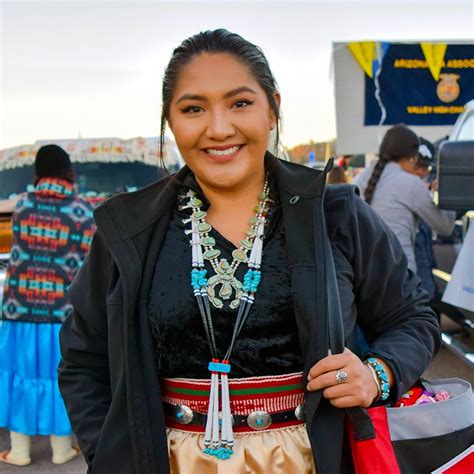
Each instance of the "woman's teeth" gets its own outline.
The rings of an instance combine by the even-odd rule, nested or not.
[[[237,152],[241,147],[239,146],[235,146],[224,150],[211,149],[207,149],[206,152],[207,153],[214,156],[227,156]]]

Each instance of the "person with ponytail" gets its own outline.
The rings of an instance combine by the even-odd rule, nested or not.
[[[353,180],[352,184],[358,186],[362,196],[369,205],[381,216],[398,238],[407,256],[409,268],[416,273],[417,269],[415,254],[415,242],[420,220],[424,221],[431,229],[441,235],[446,236],[452,232],[454,226],[455,212],[438,209],[433,201],[431,193],[419,178],[416,172],[419,156],[420,140],[414,132],[404,125],[396,125],[387,131],[380,146],[379,157],[375,163],[368,167]]]

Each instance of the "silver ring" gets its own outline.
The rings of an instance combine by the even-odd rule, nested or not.
[[[336,382],[339,384],[346,382],[348,378],[348,374],[344,371],[340,369],[340,370],[337,371],[336,376]]]

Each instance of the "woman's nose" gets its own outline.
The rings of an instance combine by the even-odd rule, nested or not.
[[[207,138],[221,141],[235,134],[235,129],[230,118],[228,113],[222,112],[214,112],[209,114],[209,120],[207,125],[206,134]]]

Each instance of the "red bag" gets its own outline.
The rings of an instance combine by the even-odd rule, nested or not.
[[[351,422],[348,423],[349,436],[355,473],[358,474],[400,474],[399,466],[393,450],[388,424],[386,408],[381,406],[368,409],[368,413],[372,422],[375,433],[375,437],[371,439],[356,441],[354,431]]]
[[[452,397],[440,402],[398,407],[379,406],[367,409],[359,408],[346,409],[348,424],[347,428],[355,474],[429,474],[452,460],[474,443],[474,411],[471,385],[462,379],[452,378],[435,380],[422,380],[422,386],[429,391],[435,393],[442,389],[448,391]],[[471,464],[469,474],[474,473],[473,458],[462,461]]]

